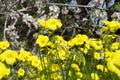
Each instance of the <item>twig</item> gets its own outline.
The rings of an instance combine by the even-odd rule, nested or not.
[[[18,20],[17,18],[16,18],[13,24],[13,26],[15,26]]]
[[[91,13],[87,10],[87,9],[86,7],[85,9],[88,15],[89,14]],[[92,19],[91,15],[90,17],[89,15],[90,19]]]
[[[75,5],[69,4],[57,3],[46,3],[46,5],[51,5],[64,6],[70,6],[77,7],[90,8],[94,8],[104,10],[109,10],[107,9],[96,7],[92,6],[94,7],[90,6],[82,5]]]
[[[76,28],[73,28],[73,32],[71,36],[72,39],[75,35],[76,29]]]
[[[12,9],[14,5],[19,4],[21,0],[18,0],[12,4],[9,9]]]
[[[66,26],[65,28],[60,35],[62,36],[65,32],[67,30]]]
[[[8,14],[6,12],[6,18],[4,26],[4,31],[3,36],[3,40],[6,40],[6,30],[8,19]]]
[[[26,11],[31,8],[33,7],[27,7],[22,9],[17,10],[18,12],[22,12]]]

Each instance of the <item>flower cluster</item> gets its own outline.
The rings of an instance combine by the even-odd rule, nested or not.
[[[8,76],[10,73],[10,68],[8,68],[3,64],[5,63],[0,62],[0,78],[1,80],[4,76]]]
[[[120,30],[120,22],[116,21],[111,21],[103,20],[103,23],[107,26],[103,26],[102,28],[104,32],[105,31],[108,33],[112,32],[113,33],[117,31],[119,28]]]
[[[4,50],[8,48],[10,45],[8,41],[1,41],[0,44],[0,49]]]
[[[48,55],[53,57],[54,62],[55,61],[61,59],[63,63],[62,64],[68,63],[67,59],[68,61],[72,55],[74,57],[73,60],[73,61],[80,63],[78,64],[85,63],[83,64],[87,66],[87,62],[85,61],[91,62],[91,64],[95,64],[96,67],[93,67],[97,70],[100,71],[105,74],[109,72],[109,71],[113,72],[118,75],[118,77],[120,76],[119,69],[120,66],[118,62],[119,62],[120,59],[119,55],[120,43],[116,41],[117,42],[114,42],[116,38],[119,35],[113,34],[119,29],[120,25],[119,22],[115,21],[112,21],[110,22],[106,20],[102,21],[106,24],[106,26],[102,27],[103,31],[107,32],[106,33],[100,36],[102,37],[98,39],[96,38],[88,38],[88,36],[84,34],[78,34],[73,38],[69,40],[68,41],[64,40],[62,36],[55,35],[54,37],[47,39],[46,40],[47,44],[49,45],[46,45],[46,43],[44,43],[45,39],[43,42],[41,41],[43,40],[39,40],[39,42],[42,42],[45,46],[44,47],[45,50],[48,50]],[[77,73],[81,75],[74,80],[84,79],[85,75],[81,74],[85,72],[80,69],[81,68],[79,64],[79,66],[73,63],[71,63],[71,70],[67,71],[69,72],[68,75],[69,76],[68,79],[71,78],[72,74],[78,75],[77,74]],[[100,80],[101,78],[99,75],[91,70],[91,79],[96,80]],[[53,71],[57,70],[58,72],[58,68],[57,66],[60,64],[55,64],[56,66],[54,70],[53,68]],[[96,63],[100,61],[101,60],[104,62],[100,64],[98,64]],[[91,55],[91,59],[87,59],[86,57]],[[63,70],[67,68],[66,67],[62,67]],[[82,56],[82,57],[80,60],[79,58]],[[45,37],[47,36],[41,35]],[[75,73],[73,72],[74,70],[75,72]],[[62,74],[62,73],[63,72],[59,73]],[[37,41],[39,38],[38,36],[38,38]],[[39,46],[41,47],[40,44]],[[117,51],[117,55],[116,53]],[[63,74],[65,74],[64,72]],[[107,64],[104,64],[105,63]],[[92,69],[92,66],[91,67]]]
[[[62,24],[60,20],[59,19],[51,18],[45,21],[45,20],[38,19],[38,23],[42,26],[46,28],[46,29],[55,30],[58,28],[62,27]]]
[[[115,52],[106,52],[107,58],[107,66],[110,71],[116,73],[119,78],[120,76],[120,68],[119,70],[120,64],[119,65],[120,57],[120,50],[116,50]]]
[[[112,32],[108,33],[106,29],[106,33],[103,33],[100,38],[89,38],[87,35],[83,34],[78,34],[71,39],[69,40],[65,40],[63,36],[55,35],[54,32],[51,36],[47,36],[47,34],[39,34],[36,40],[36,47],[33,49],[36,51],[30,52],[24,49],[18,50],[13,50],[9,48],[11,44],[7,41],[0,41],[0,79],[11,80],[19,80],[17,79],[26,80],[108,80],[118,80],[120,77],[120,63],[119,65],[120,59],[120,41],[115,41],[118,35],[114,34],[114,30],[115,31],[120,28],[117,28],[116,26],[118,25],[114,25],[117,29],[109,30]],[[49,21],[46,21],[40,20],[40,24],[45,27],[46,27],[48,23],[46,22],[52,22],[48,20]],[[59,19],[58,22],[55,20],[55,25],[51,27],[54,27],[59,25]],[[109,20],[104,23],[109,27],[111,23],[112,25],[112,21],[108,24]],[[58,28],[57,27],[53,29],[50,30],[54,30]],[[54,23],[50,24],[51,25]]]

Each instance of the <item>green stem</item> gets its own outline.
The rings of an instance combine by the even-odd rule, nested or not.
[[[68,77],[69,71],[71,67],[71,63],[73,62],[73,56],[70,57],[72,57],[69,64],[68,68],[66,72],[66,80],[68,79]]]
[[[56,57],[58,57],[58,63],[60,67],[61,73],[62,71],[62,76],[63,80],[65,80],[65,77],[62,66],[60,59],[58,52],[58,49],[56,53],[57,54]]]

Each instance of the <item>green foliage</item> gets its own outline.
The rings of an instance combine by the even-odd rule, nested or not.
[[[114,6],[114,10],[116,11],[120,11],[120,3],[116,3]]]

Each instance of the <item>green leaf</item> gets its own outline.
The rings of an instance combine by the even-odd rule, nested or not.
[[[72,49],[71,52],[74,57],[73,56],[73,61],[76,61],[74,62],[79,63],[79,65],[83,64],[84,66],[86,63],[86,61],[84,55],[83,56],[82,51],[81,53],[79,49]]]

